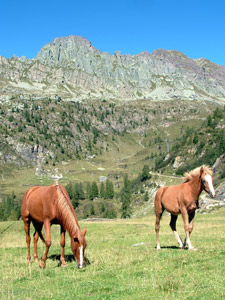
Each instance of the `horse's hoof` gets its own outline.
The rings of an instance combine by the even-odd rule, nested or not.
[[[34,262],[37,263],[39,262],[38,258],[34,258]]]
[[[195,251],[199,250],[198,249],[193,247],[192,248],[188,248],[188,250]]]
[[[65,263],[63,263],[62,262],[61,267],[64,267],[62,268],[69,266]]]
[[[43,269],[47,266],[46,265],[45,262],[41,261],[39,265],[40,268]]]

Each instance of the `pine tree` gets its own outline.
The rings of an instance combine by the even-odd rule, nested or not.
[[[102,213],[105,212],[105,207],[103,202],[101,202],[100,210]]]
[[[80,200],[84,200],[85,198],[85,196],[82,182],[80,182],[79,187],[79,198]]]
[[[105,187],[103,182],[101,182],[100,189],[100,198],[104,198],[105,194]]]
[[[108,178],[106,182],[105,195],[105,199],[113,199],[114,195],[113,183],[112,183]]]
[[[71,201],[73,205],[74,208],[78,207],[79,203],[79,198],[78,189],[78,185],[77,183],[73,185],[72,192],[72,196]]]
[[[96,182],[92,182],[92,192],[93,198],[98,198],[99,194],[98,189]]]
[[[66,185],[66,189],[69,195],[70,199],[72,199],[72,183],[70,182]]]
[[[212,119],[211,115],[210,114],[207,119],[207,125],[208,127],[212,127],[212,122],[213,124]]]
[[[90,208],[90,215],[95,215],[94,205],[92,204]]]
[[[149,173],[150,171],[148,166],[146,165],[145,164],[142,170],[141,177],[141,181],[144,181],[150,178],[150,174]]]
[[[121,217],[124,218],[129,218],[131,215],[131,184],[129,180],[127,175],[125,175],[124,178],[124,185],[121,192],[122,211]]]
[[[92,189],[92,184],[91,186],[90,182],[88,182],[86,188],[86,198],[89,200],[93,200]]]
[[[199,140],[198,137],[198,133],[196,131],[193,139],[193,143],[196,144],[197,144]]]
[[[148,202],[147,201],[149,200],[149,196],[147,191],[146,190],[144,197],[144,201]]]

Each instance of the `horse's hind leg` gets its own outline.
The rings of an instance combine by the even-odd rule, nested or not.
[[[37,262],[38,262],[37,246],[37,244],[39,237],[38,231],[35,231],[33,236],[34,246],[34,261]]]
[[[158,251],[160,248],[159,236],[160,222],[164,209],[161,204],[161,207],[156,207],[159,209],[155,209],[156,219],[155,224],[156,240],[156,247]]]
[[[188,226],[189,234],[189,239],[191,234],[191,233],[193,229],[193,221],[195,214],[195,212],[191,212],[193,213],[188,214],[189,228]],[[186,245],[186,239],[185,237],[184,244],[184,248]]]
[[[170,225],[171,228],[174,233],[176,239],[179,244],[180,248],[183,248],[184,246],[180,237],[177,231],[176,230],[176,225],[177,217],[179,216],[171,214],[171,218]]]
[[[27,254],[27,261],[29,262],[31,261],[30,250],[30,244],[31,240],[30,233],[30,221],[28,217],[24,218],[24,228],[26,235],[27,251],[28,251]]]
[[[164,190],[165,189],[161,188],[157,191],[155,198],[154,204],[155,208],[155,212],[156,218],[155,224],[156,240],[156,247],[158,251],[160,249],[159,234],[160,224],[160,220],[164,211],[164,208],[161,202],[162,195]]]
[[[159,234],[160,222],[160,221],[162,214],[158,214],[160,215],[156,215],[155,229],[156,235],[156,249],[159,250],[160,250]]]
[[[35,231],[33,236],[34,246],[34,261],[37,262],[38,262],[37,246],[38,241],[39,237],[39,231],[40,233],[42,229],[42,225],[39,225],[33,222],[34,228],[35,226]]]

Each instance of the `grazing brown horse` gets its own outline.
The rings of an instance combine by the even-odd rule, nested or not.
[[[45,268],[47,256],[51,243],[50,228],[52,224],[60,224],[61,228],[61,238],[60,242],[61,248],[61,254],[60,259],[62,266],[66,266],[64,253],[65,241],[65,232],[67,230],[71,238],[71,248],[78,267],[81,268],[85,266],[84,256],[84,252],[86,245],[85,236],[86,232],[86,228],[81,232],[73,207],[66,189],[61,185],[56,183],[49,186],[35,186],[27,190],[23,197],[21,205],[21,213],[24,224],[24,228],[26,235],[26,240],[28,251],[27,259],[29,263],[31,259],[30,254],[30,223],[32,222],[35,228],[34,237],[34,257],[35,261],[38,261],[37,248],[37,244],[39,236],[44,241],[46,246],[45,251],[40,263],[40,268]],[[41,231],[44,224],[46,238],[44,239]]]
[[[170,227],[174,233],[175,237],[181,248],[183,248],[187,245],[190,250],[194,249],[191,244],[190,235],[193,229],[193,220],[195,215],[195,211],[198,207],[198,200],[201,193],[204,189],[211,197],[215,197],[215,193],[213,185],[212,169],[204,165],[197,168],[188,173],[185,174],[185,181],[178,185],[161,187],[157,192],[155,198],[155,208],[156,220],[155,225],[156,237],[157,249],[160,249],[159,236],[160,219],[161,219],[164,210],[166,209],[171,215]],[[183,219],[184,224],[184,228],[186,235],[185,239],[183,244],[176,230],[176,223],[178,214],[181,214]]]

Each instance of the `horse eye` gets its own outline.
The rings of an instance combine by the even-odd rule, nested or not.
[[[74,242],[79,243],[79,242],[78,238],[74,238]]]

